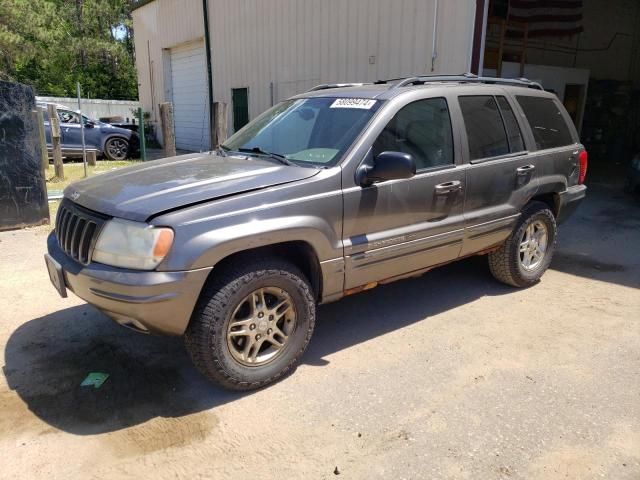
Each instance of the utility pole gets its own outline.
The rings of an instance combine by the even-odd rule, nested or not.
[[[81,105],[80,87],[80,83],[77,81],[77,91],[78,111],[80,118],[81,137],[83,156],[84,176],[86,179],[88,175],[87,172],[87,160],[84,129],[85,127],[84,122],[84,118],[82,114]]]
[[[202,0],[204,25],[205,45],[206,63],[208,83],[208,102],[209,124],[209,140],[210,144],[208,148],[213,149],[216,141],[215,130],[214,105],[213,82],[212,65],[209,22],[208,5],[208,0]]]

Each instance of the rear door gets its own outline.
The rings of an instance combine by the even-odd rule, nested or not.
[[[460,253],[463,235],[463,218],[462,211],[466,172],[457,163],[453,132],[447,98],[437,97],[417,100],[402,106],[386,125],[372,145],[365,162],[372,162],[376,155],[384,151],[397,151],[411,154],[416,162],[418,172],[413,178],[383,182],[366,187],[357,186],[344,189],[345,289],[352,289],[420,270],[430,266],[456,259]],[[353,182],[353,178],[345,177],[343,183]]]
[[[510,100],[502,90],[496,88],[491,94],[461,95],[458,100],[464,125],[462,131],[465,138],[463,150],[468,164],[465,204],[465,236],[462,255],[471,254],[493,246],[501,242],[510,234],[522,208],[536,192],[536,182],[537,168],[535,157],[526,148],[521,128]]]
[[[539,193],[563,192],[568,185],[573,185],[577,183],[579,170],[579,155],[581,148],[576,130],[570,117],[557,98],[531,95],[516,95],[516,108],[520,108],[530,127],[534,143],[537,157],[536,162],[541,185]]]

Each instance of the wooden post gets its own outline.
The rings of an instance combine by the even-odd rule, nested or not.
[[[160,103],[160,111],[162,130],[164,149],[164,156],[169,157],[176,156],[175,135],[174,129],[173,106],[171,102]]]
[[[56,106],[53,104],[47,104],[53,149],[53,153],[55,177],[60,180],[64,180],[64,170],[61,150],[60,135],[61,137],[59,120],[57,113]]]
[[[226,140],[227,136],[228,114],[228,105],[223,102],[214,102],[214,122],[213,129],[214,145],[210,148],[217,148]]]
[[[96,166],[97,156],[97,151],[92,149],[90,149],[86,151],[87,158],[87,162],[89,166]]]
[[[48,170],[49,164],[47,147],[46,142],[46,138],[44,126],[44,117],[43,110],[41,107],[37,107],[33,112],[34,120],[37,126],[38,130],[40,148],[41,162],[41,169],[43,172],[43,176],[46,180],[46,175]]]
[[[37,124],[41,161],[40,165],[41,175],[41,184],[46,197],[47,194],[47,189],[46,184],[49,164],[44,125],[44,119],[43,108],[37,107],[32,112],[33,121]],[[47,199],[45,202],[46,212],[48,223],[50,223],[50,212]]]

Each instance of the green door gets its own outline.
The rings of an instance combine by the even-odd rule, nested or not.
[[[233,123],[234,130],[236,132],[249,122],[248,100],[248,88],[237,88],[232,90]]]

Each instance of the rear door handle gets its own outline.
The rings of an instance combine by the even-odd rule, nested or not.
[[[435,186],[435,193],[438,195],[448,194],[462,190],[462,186],[461,182],[456,180],[457,181],[452,181],[439,184]]]
[[[535,170],[535,166],[531,164],[529,165],[521,166],[516,169],[516,174],[519,176],[527,175]]]

